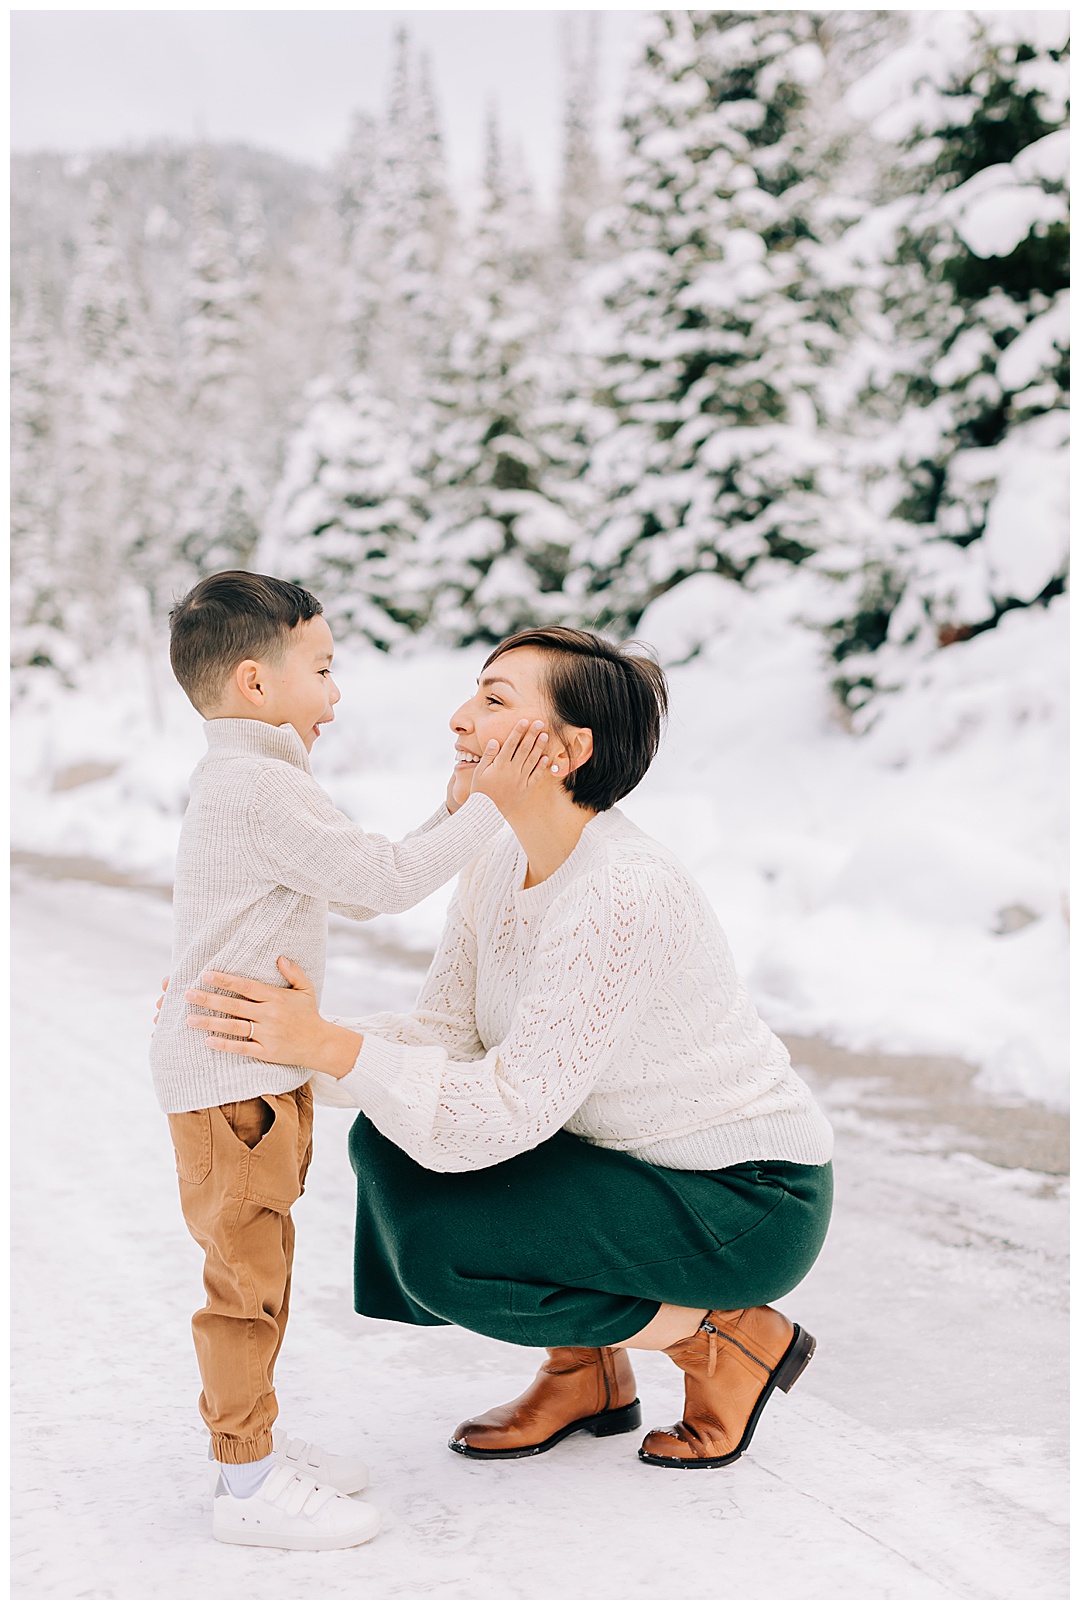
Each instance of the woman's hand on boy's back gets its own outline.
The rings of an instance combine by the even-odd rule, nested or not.
[[[362,1044],[362,1035],[321,1017],[313,984],[298,964],[281,955],[276,962],[286,987],[269,985],[244,977],[206,969],[201,978],[209,988],[187,990],[183,999],[191,1005],[220,1015],[205,1017],[193,1012],[187,1016],[188,1026],[204,1032],[205,1043],[213,1050],[241,1055],[256,1060],[317,1069],[340,1079],[352,1069]],[[228,995],[212,993],[216,988],[230,991]]]
[[[485,794],[492,799],[504,816],[511,817],[548,773],[550,759],[544,747],[549,740],[542,721],[526,719],[518,722],[500,747],[495,740],[491,740],[473,771],[471,779],[471,792]]]

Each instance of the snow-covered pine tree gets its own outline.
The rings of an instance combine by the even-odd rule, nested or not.
[[[348,238],[342,336],[335,370],[311,390],[307,413],[290,446],[258,551],[257,564],[308,586],[325,601],[334,631],[363,633],[382,648],[390,646],[425,624],[431,594],[423,576],[410,565],[417,534],[430,515],[425,475],[432,458],[432,375],[438,372],[454,326],[446,269],[453,228],[436,113],[424,70],[416,65],[404,30],[399,34],[387,112],[375,131],[361,119],[354,125],[339,204]]]
[[[117,239],[109,188],[96,180],[90,190],[90,218],[78,250],[78,265],[69,290],[66,313],[67,351],[60,391],[56,474],[60,487],[54,554],[57,576],[56,604],[65,631],[78,651],[89,655],[123,635],[124,623],[118,601],[158,517],[151,472],[162,451],[156,427],[163,379],[126,257]]]
[[[883,149],[900,147],[901,158],[886,167],[880,206],[852,232],[848,250],[872,309],[866,330],[876,332],[851,424],[860,446],[866,503],[877,512],[879,533],[855,607],[832,631],[839,690],[853,709],[872,701],[874,690],[903,682],[913,658],[992,628],[1007,610],[1048,602],[1064,587],[1067,547],[1065,457],[1068,341],[1067,106],[1068,13],[1036,12],[911,13],[907,41],[856,85],[849,99]]]
[[[259,285],[267,255],[266,221],[264,211],[256,187],[249,182],[241,186],[236,222],[236,257],[241,279],[246,291],[246,299],[249,305],[257,301]]]
[[[616,192],[614,177],[601,163],[597,140],[601,17],[589,13],[563,18],[563,138],[558,211],[558,232],[553,240],[539,242],[534,256],[536,285],[549,309],[540,358],[545,383],[535,409],[535,430],[542,435],[551,468],[549,483],[577,533],[567,561],[561,617],[565,622],[591,622],[593,606],[582,597],[590,579],[580,560],[572,557],[598,518],[596,494],[585,476],[598,417],[594,399],[606,385],[601,354],[596,350],[596,305],[581,289],[592,267],[620,251],[615,231],[598,229]],[[510,173],[522,172],[520,158],[509,165]],[[537,217],[531,203],[518,213]],[[601,429],[611,427],[605,415]]]
[[[337,318],[339,337],[335,345],[335,367],[345,379],[365,362],[372,287],[368,285],[368,258],[372,251],[376,211],[376,181],[379,141],[379,127],[376,118],[361,110],[353,115],[345,147],[336,164],[333,212],[340,235],[343,268],[340,306]]]
[[[260,449],[260,399],[252,365],[253,321],[258,292],[259,224],[249,201],[241,220],[241,248],[247,259],[242,265],[222,218],[210,155],[204,147],[195,149],[190,168],[191,234],[188,259],[187,315],[184,322],[184,474],[177,477],[177,551],[187,582],[213,570],[246,564],[254,548],[267,499],[265,449]]]
[[[406,29],[399,31],[387,113],[378,131],[367,201],[358,202],[352,228],[346,299],[352,328],[352,358],[357,370],[365,372],[384,393],[409,409],[425,397],[428,358],[445,341],[447,313],[442,272],[453,240],[454,218],[448,192],[440,131],[426,66],[415,61]],[[357,144],[352,195],[362,194],[365,149],[361,140]]]
[[[456,217],[450,194],[440,118],[432,81],[430,56],[420,56],[416,92],[418,185],[421,201],[426,250],[425,254],[427,271],[433,274],[445,262],[455,243]]]
[[[628,145],[621,200],[607,223],[620,254],[595,272],[590,283],[600,369],[589,480],[596,512],[593,532],[578,550],[574,589],[591,596],[597,620],[631,629],[650,601],[690,575],[708,569],[741,581],[764,556],[798,562],[817,546],[828,501],[828,454],[819,436],[824,372],[842,344],[833,301],[816,271],[815,246],[836,228],[828,199],[836,142],[828,117],[828,14],[809,12],[690,12],[661,12],[629,87],[624,125]]]
[[[544,287],[544,264],[528,189],[506,165],[494,109],[489,116],[481,203],[473,231],[459,259],[459,301],[452,338],[431,389],[432,427],[427,468],[430,517],[419,534],[408,585],[427,589],[431,631],[443,641],[495,640],[522,625],[563,614],[562,589],[574,528],[557,494],[561,445],[552,412],[554,380],[547,355],[554,322]]]
[[[307,417],[289,442],[284,468],[270,508],[255,559],[255,568],[293,580],[311,589],[325,605],[328,620],[337,636],[362,635],[383,650],[397,645],[426,621],[427,598],[422,588],[411,594],[404,579],[407,561],[427,514],[426,487],[413,462],[414,443],[402,412],[362,375],[343,385],[329,378],[310,387]]]
[[[334,206],[341,220],[344,234],[349,240],[370,206],[374,187],[378,133],[376,119],[366,111],[358,110],[352,116],[345,145],[334,163]]]
[[[34,262],[24,270],[22,305],[11,333],[11,574],[12,660],[15,665],[65,665],[71,653],[64,637],[65,577],[56,549],[59,496],[56,388],[61,357],[54,328],[44,304],[40,265]]]
[[[594,244],[588,237],[588,226],[601,201],[602,189],[601,171],[596,145],[600,13],[592,12],[578,15],[566,12],[563,19],[564,95],[562,168],[559,199],[559,218],[562,253],[573,263],[579,263],[592,253]]]

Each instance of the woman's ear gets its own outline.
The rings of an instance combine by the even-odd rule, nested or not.
[[[568,756],[569,763],[566,768],[566,774],[572,773],[590,759],[593,753],[593,735],[590,728],[572,728],[564,732],[563,737]]]

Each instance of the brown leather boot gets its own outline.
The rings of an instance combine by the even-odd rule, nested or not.
[[[481,1459],[518,1458],[543,1453],[577,1430],[590,1430],[594,1436],[607,1436],[638,1429],[642,1418],[633,1373],[625,1350],[618,1348],[557,1347],[547,1349],[548,1357],[530,1386],[517,1398],[459,1426],[449,1443],[451,1449],[469,1457]]]
[[[650,1431],[638,1452],[645,1463],[671,1468],[712,1468],[735,1462],[748,1447],[761,1414],[774,1389],[789,1391],[814,1353],[816,1339],[770,1306],[749,1309],[709,1312],[696,1333],[664,1350],[685,1373],[685,1416],[676,1426]]]

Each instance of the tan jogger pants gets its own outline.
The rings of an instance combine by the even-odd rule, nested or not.
[[[271,1454],[277,1407],[272,1378],[288,1315],[294,1235],[290,1209],[301,1194],[311,1155],[312,1099],[308,1085],[292,1091],[169,1116],[183,1213],[190,1232],[205,1253],[204,1280],[207,1303],[193,1315],[192,1328],[203,1388],[198,1407],[212,1437],[214,1457],[227,1465],[252,1462]]]

